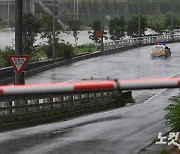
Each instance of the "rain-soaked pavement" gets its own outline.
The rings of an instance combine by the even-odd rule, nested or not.
[[[165,113],[164,108],[170,103],[168,99],[179,92],[179,89],[163,89],[159,90],[149,90],[133,91],[133,94],[138,104],[132,106],[113,110],[89,115],[64,121],[23,129],[2,133],[0,133],[0,153],[20,153],[24,154],[29,153],[47,153],[70,154],[120,154],[131,154],[136,153],[147,144],[157,137],[158,133],[167,130],[168,128],[164,123],[164,117]],[[75,63],[71,65],[66,66],[45,72],[41,73],[34,77],[28,79],[25,83],[44,83],[57,82],[78,81],[84,78],[88,78],[92,77],[97,78],[104,78],[108,76],[111,78],[125,79],[144,78],[169,77],[179,76],[180,54],[180,43],[168,44],[168,46],[172,48],[172,53],[171,57],[165,58],[151,58],[149,54],[150,46],[134,49],[116,54],[93,58]]]

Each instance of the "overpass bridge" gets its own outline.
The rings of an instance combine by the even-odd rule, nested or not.
[[[53,13],[53,0],[23,0],[23,11],[24,13],[31,12],[32,14],[36,14],[40,16],[40,15],[45,14],[52,15]],[[15,0],[0,0],[0,16],[1,16],[8,21],[9,19],[13,19],[15,18],[14,13],[15,15]],[[64,28],[66,27],[63,22],[62,19],[63,13],[66,9],[66,5],[65,1],[61,0],[55,0],[55,15],[57,18],[60,25]]]

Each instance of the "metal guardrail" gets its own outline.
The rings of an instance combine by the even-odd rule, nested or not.
[[[51,111],[64,110],[66,111],[69,108],[77,108],[84,107],[88,108],[88,106],[99,104],[107,104],[111,101],[112,102],[114,92],[117,90],[121,91],[122,90],[145,89],[173,88],[180,88],[180,78],[161,78],[159,79],[155,79],[121,80],[87,81],[79,82],[58,83],[54,84],[37,84],[29,85],[7,86],[0,86],[0,117],[6,117],[19,115],[26,114],[26,115]]]
[[[180,41],[180,34],[176,34],[174,35],[168,35],[154,36],[142,37],[138,38],[124,39],[111,42],[105,43],[104,44],[104,49],[105,51],[110,50],[118,49],[131,46],[142,45],[146,45],[153,44],[159,42],[175,42]]]

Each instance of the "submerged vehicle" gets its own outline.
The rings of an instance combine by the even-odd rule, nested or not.
[[[166,57],[171,55],[171,51],[169,47],[164,43],[158,43],[152,47],[151,52],[150,51],[151,56],[166,56]]]

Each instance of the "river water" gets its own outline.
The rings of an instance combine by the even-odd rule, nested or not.
[[[15,32],[11,31],[5,31],[7,32],[0,31],[0,49],[2,49],[6,46],[13,46],[14,48],[15,44]],[[81,45],[86,44],[94,43],[94,41],[90,39],[89,40],[89,36],[88,31],[80,31],[78,35],[78,40],[77,45]],[[73,45],[75,45],[75,41],[73,36],[72,34],[62,33],[61,33],[59,38],[63,40],[67,43],[68,42],[72,44]],[[156,34],[156,32],[150,29],[146,29],[148,30],[144,32],[148,35],[149,34]],[[46,41],[46,39],[40,39],[40,37],[35,38],[37,39],[36,43],[34,44],[38,44],[42,42]],[[107,39],[109,40],[104,40],[104,42],[110,42],[113,40]],[[125,36],[124,39],[128,39],[130,38],[129,36]],[[109,39],[109,34],[108,37]]]
[[[15,32],[9,31],[5,32],[0,32],[0,49],[2,49],[6,46],[13,46],[14,48],[15,36]],[[90,38],[89,40],[89,36],[88,31],[80,31],[80,33],[78,35],[78,45],[80,45],[94,43]],[[61,39],[65,40],[65,42],[68,42],[74,45],[75,43],[75,42],[74,38],[72,34],[61,33],[60,38]],[[38,44],[44,41],[46,40],[44,38],[44,40],[39,38],[38,36],[37,39],[36,44]]]

